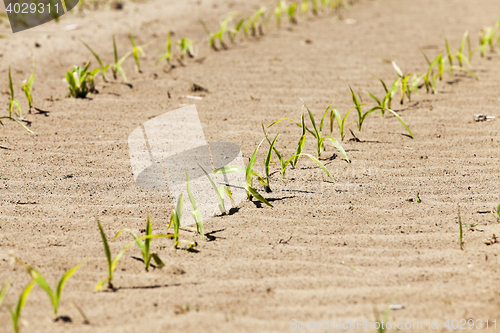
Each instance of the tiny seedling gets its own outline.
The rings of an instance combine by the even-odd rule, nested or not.
[[[17,263],[24,267],[35,283],[46,292],[49,297],[52,304],[53,312],[53,320],[57,319],[59,304],[64,286],[67,280],[85,263],[86,259],[85,259],[69,270],[61,277],[54,292],[40,272],[28,265],[23,262],[18,258],[12,255],[11,255]]]
[[[278,27],[282,26],[281,25],[281,23],[282,13],[286,11],[287,9],[286,3],[284,0],[280,0],[278,3],[278,4],[274,11],[275,12],[276,22]]]
[[[218,49],[216,45],[216,40],[218,39],[222,42],[221,47],[223,48],[227,48],[227,47],[223,42],[223,37],[220,36],[220,31],[215,33],[211,32],[208,28],[204,21],[200,19],[200,23],[201,23],[207,35],[207,38],[209,42],[210,48],[214,50],[214,51],[218,51]],[[221,31],[222,29],[222,24],[221,26]]]
[[[297,24],[298,22],[296,16],[297,9],[297,5],[296,3],[292,3],[286,8],[286,12],[288,16],[290,24]]]
[[[76,98],[86,98],[89,92],[95,91],[95,75],[101,70],[98,68],[93,70],[89,72],[88,69],[90,65],[90,60],[83,69],[77,66],[75,66],[67,72],[66,77],[66,81],[68,84],[69,91],[68,96]]]
[[[100,281],[98,283],[95,287],[96,290],[101,290],[106,282],[108,289],[115,290],[113,283],[113,274],[119,261],[128,248],[133,244],[133,242],[128,245],[124,248],[116,255],[114,259],[112,259],[110,250],[108,242],[100,221],[96,217],[96,222],[97,222],[104,247],[108,265],[108,276],[104,278]]]
[[[219,187],[218,188],[209,174],[208,174],[204,168],[199,165],[209,180],[212,186],[218,197],[219,201],[219,207],[221,214],[222,215],[226,215],[227,213],[224,202],[224,193],[228,193],[227,194],[231,200],[233,200],[231,191],[230,190],[227,186],[223,185]]]
[[[192,207],[193,210],[191,212],[195,222],[197,232],[201,235],[202,241],[204,238],[204,234],[203,223],[201,213],[197,207],[194,197],[192,194],[189,179],[189,175],[187,169],[186,170],[186,174],[187,190],[188,194]]]
[[[165,45],[166,51],[156,62],[156,65],[160,64],[163,60],[167,60],[166,61],[169,66],[171,64],[172,54],[172,48],[171,37],[171,33],[170,30],[167,34],[167,41]]]
[[[262,34],[263,36],[262,25],[259,23],[261,18],[265,14],[266,8],[267,7],[261,7],[259,10],[248,19],[244,27],[244,31],[246,37],[251,29],[251,33],[254,38],[257,34],[257,30],[259,30],[261,36]]]
[[[182,60],[186,54],[190,57],[192,58],[195,56],[194,53],[194,41],[188,38],[183,38],[176,43],[181,47],[180,56]]]
[[[309,8],[309,6],[308,1],[310,0],[303,0],[302,3],[301,8],[301,12],[303,16],[307,16]]]
[[[324,144],[325,140],[329,140],[341,154],[345,158],[348,163],[351,163],[344,149],[336,139],[331,136],[323,136],[322,132],[325,118],[329,111],[335,113],[331,109],[333,102],[326,110],[323,115],[319,128],[317,126],[313,115],[309,108],[304,104],[304,107],[307,109],[314,131],[307,130],[316,138],[317,144],[317,153],[318,159],[320,156],[323,149],[324,151]]]
[[[275,147],[275,143],[279,134],[275,138],[272,143],[268,138],[267,134],[263,125],[262,124],[262,128],[266,139],[270,145],[269,151],[265,161],[266,167],[266,172],[267,184],[269,184],[269,171],[268,171],[270,163],[271,157],[273,150],[280,160],[282,176],[284,179],[287,166],[291,164],[292,160],[301,156],[306,156],[313,160],[329,177],[333,181],[335,182],[331,174],[321,162],[313,156],[306,153],[302,153],[303,148],[303,144],[299,143],[299,146],[297,150],[297,154],[292,156],[288,160],[284,161],[281,154],[279,152]],[[303,137],[305,138],[305,133],[304,132]],[[305,140],[304,138],[304,144]]]
[[[496,33],[500,25],[500,22],[498,22],[492,27],[483,27],[480,32],[479,35],[479,45],[480,43],[479,49],[481,53],[481,56],[484,56],[486,52],[488,45],[492,53],[494,50],[494,39],[496,35]]]
[[[141,249],[143,260],[145,267],[146,272],[151,265],[151,260],[153,259],[158,267],[164,267],[165,265],[156,253],[151,253],[150,251],[152,238],[172,238],[172,235],[152,235],[152,226],[150,217],[148,215],[147,222],[145,233],[145,237],[138,237],[134,232],[129,229],[123,229],[116,234],[113,240],[114,240],[123,232],[127,232],[134,238],[135,242],[139,247]],[[140,238],[145,238],[143,242]]]
[[[491,213],[498,223],[500,223],[500,204],[496,207],[496,211],[494,208]]]
[[[234,166],[227,166],[214,170],[214,174],[228,174],[240,172],[245,172],[245,181],[243,184],[247,192],[247,196],[250,201],[254,197],[261,202],[271,207],[273,207],[253,186],[253,177],[256,176],[264,187],[266,183],[262,176],[253,170],[256,161],[257,155],[258,150],[265,139],[265,137],[258,145],[249,161],[249,165],[245,168]]]
[[[116,44],[115,37],[113,34],[113,39],[114,59],[114,63],[111,64],[113,76],[116,81],[117,77],[117,72],[119,72],[122,76],[125,82],[126,81],[127,81],[126,75],[121,65],[132,53],[134,51],[130,51],[124,55],[124,56],[119,59],[118,58],[118,54]]]
[[[11,69],[9,65],[9,88],[10,92],[9,111],[9,115],[0,117],[0,125],[4,126],[3,125],[2,119],[5,119],[13,121],[17,123],[25,129],[30,133],[34,133],[26,127],[26,126],[17,119],[13,117],[12,116],[14,106],[16,106],[18,115],[19,118],[22,119],[22,115],[21,108],[19,101],[14,98],[14,93],[11,74]]]
[[[135,60],[136,66],[136,72],[141,73],[142,73],[140,66],[140,56],[145,56],[145,53],[143,48],[151,44],[151,43],[146,44],[141,46],[137,46],[135,42],[134,38],[130,30],[129,32],[129,36],[131,43],[133,47],[132,54]]]
[[[108,70],[111,65],[108,65],[104,66],[104,65],[100,58],[93,50],[89,45],[84,42],[80,39],[80,42],[91,52],[98,62],[100,67],[101,74],[104,82],[107,82],[105,75],[106,75]]]
[[[174,248],[178,248],[180,243],[179,238],[179,233],[182,216],[183,204],[183,196],[181,192],[177,202],[176,208],[172,212],[171,218],[167,230],[173,227],[174,229],[174,235],[168,235],[174,239]],[[188,251],[192,251],[195,246],[197,246],[197,242],[188,242],[187,246],[183,249]]]
[[[22,89],[26,96],[28,102],[29,112],[31,112],[32,107],[33,103],[32,92],[32,87],[34,82],[35,74],[35,62],[33,57],[32,61],[33,65],[33,70],[31,75],[28,81],[24,80],[22,83]]]
[[[19,297],[18,301],[14,310],[9,305],[4,302],[4,304],[8,311],[11,317],[13,326],[13,332],[16,333],[20,332],[20,320],[21,314],[26,302],[27,298],[31,291],[35,283],[36,282],[32,280],[24,289]],[[7,291],[8,286],[11,282],[7,282],[4,286],[0,292],[0,306]]]
[[[358,130],[361,131],[362,125],[367,116],[371,113],[375,111],[383,109],[384,110],[390,112],[398,119],[408,132],[413,139],[414,137],[411,131],[400,116],[394,111],[392,109],[384,108],[380,106],[375,106],[365,113],[363,113],[362,109],[362,105],[360,104],[358,99],[351,87],[349,85],[349,87],[353,101],[355,105],[355,107],[358,113]]]

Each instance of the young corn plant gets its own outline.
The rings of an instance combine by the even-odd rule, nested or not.
[[[180,242],[179,241],[179,236],[178,238],[179,233],[180,225],[182,219],[183,201],[183,197],[182,192],[179,196],[176,207],[172,212],[170,223],[167,229],[167,230],[171,228],[173,225],[174,229],[174,248],[177,248]]]
[[[331,108],[333,104],[333,102],[325,111],[321,120],[319,127],[317,126],[313,115],[309,108],[304,104],[304,107],[308,110],[309,117],[313,127],[313,131],[306,129],[313,135],[317,142],[317,157],[319,158],[323,150],[325,149],[324,144],[325,140],[330,141],[346,160],[349,164],[350,161],[344,149],[336,139],[331,136],[325,136],[322,134],[324,122],[325,118],[330,110],[330,114],[334,114],[334,112]],[[329,118],[332,120],[332,117]]]
[[[400,79],[396,79],[393,83],[390,90],[388,89],[386,84],[385,83],[381,78],[374,76],[376,78],[380,81],[384,89],[385,93],[384,97],[381,99],[379,99],[372,94],[368,92],[364,92],[373,99],[374,99],[377,104],[377,105],[381,107],[380,112],[383,117],[385,113],[385,109],[391,109],[392,101],[397,90],[400,84]]]
[[[183,204],[183,196],[181,192],[177,202],[176,208],[172,212],[171,218],[167,230],[173,227],[174,229],[174,234],[169,236],[174,238],[174,248],[178,249],[181,242],[179,239],[179,233],[182,216]],[[187,246],[182,249],[189,251],[193,251],[194,247],[197,246],[197,242],[191,242],[187,241]]]
[[[130,30],[129,31],[129,38],[131,43],[133,47],[132,54],[135,60],[135,64],[136,64],[135,68],[137,73],[142,73],[140,66],[140,56],[145,56],[145,53],[143,48],[146,47],[152,43],[149,43],[141,46],[137,46],[134,38]]]
[[[27,298],[31,291],[35,283],[36,282],[32,280],[24,289],[21,294],[14,309],[4,302],[4,304],[10,314],[13,326],[13,333],[20,333],[20,320],[23,307],[24,308]],[[0,306],[2,303],[4,298],[7,291],[8,286],[10,283],[10,281],[5,284],[0,292]]]
[[[251,29],[251,34],[253,37],[257,36],[257,30],[261,36],[265,33],[263,33],[262,24],[260,23],[261,19],[264,15],[266,10],[266,7],[261,7],[258,11],[249,18],[244,26],[244,30],[245,36],[249,37],[248,36]]]
[[[266,139],[270,145],[270,148],[265,162],[266,166],[266,172],[267,184],[269,184],[269,168],[271,161],[271,155],[273,151],[278,156],[281,166],[281,171],[282,177],[284,180],[287,166],[297,162],[298,158],[301,156],[306,156],[313,160],[329,177],[333,181],[335,182],[331,174],[321,162],[313,156],[309,154],[302,152],[305,144],[305,132],[304,117],[302,114],[303,133],[298,145],[297,149],[295,154],[285,161],[280,153],[275,146],[275,143],[279,134],[279,132],[273,141],[273,142],[270,141],[264,127],[262,123],[262,128]],[[292,166],[295,167],[295,164]]]
[[[164,54],[156,61],[156,65],[158,65],[164,60],[166,61],[169,66],[171,64],[172,56],[172,47],[171,38],[171,34],[170,30],[167,34],[167,41],[165,45],[166,50]]]
[[[487,50],[488,45],[489,47],[491,52],[494,52],[494,41],[497,31],[499,28],[500,22],[498,22],[492,27],[483,27],[480,32],[479,35],[479,44],[480,44],[479,48],[482,57],[484,56]]]
[[[107,260],[108,268],[108,276],[99,281],[95,287],[96,290],[100,291],[107,282],[107,288],[111,290],[116,290],[113,284],[113,274],[119,261],[128,248],[134,244],[133,242],[128,245],[124,248],[116,255],[114,259],[112,259],[110,250],[108,242],[100,221],[96,218],[103,244]]]
[[[321,154],[325,147],[324,144],[326,140],[330,141],[347,161],[350,162],[350,161],[345,151],[336,139],[330,136],[325,136],[322,134],[325,118],[329,111],[330,113],[331,128],[333,130],[332,123],[334,112],[331,108],[333,104],[333,102],[325,111],[318,127],[312,113],[309,109],[305,104],[303,106],[307,109],[309,117],[313,127],[313,130],[309,129],[305,124],[303,115],[302,118],[302,123],[300,124],[288,118],[283,118],[276,121],[267,127],[268,128],[282,121],[290,121],[298,126],[302,127],[303,131],[303,137],[299,142],[299,147],[304,145],[305,141],[305,131],[309,132],[316,139],[317,143],[317,157],[319,158]],[[299,152],[295,155],[299,156],[302,152]],[[292,166],[295,167],[296,159],[295,162]]]
[[[256,172],[253,169],[256,162],[257,154],[258,150],[265,139],[265,137],[258,145],[249,161],[249,165],[245,168],[234,166],[227,166],[214,170],[214,174],[230,174],[240,172],[245,172],[245,181],[243,185],[247,191],[247,196],[250,201],[254,197],[261,202],[271,207],[274,207],[253,187],[253,178],[254,176],[258,178],[260,182],[264,187],[266,183],[262,176],[261,176]]]
[[[309,3],[308,5],[309,0],[303,0],[302,3],[301,8],[301,12],[302,16],[306,17],[308,15],[309,7]]]
[[[145,266],[145,270],[148,271],[153,259],[158,267],[163,267],[165,266],[163,262],[157,254],[150,251],[151,247],[152,238],[172,238],[172,235],[152,235],[152,226],[150,217],[148,215],[147,222],[145,233],[145,237],[138,237],[134,232],[129,229],[122,229],[115,235],[114,240],[123,232],[127,232],[133,237],[135,242],[141,250],[142,256],[143,261]],[[143,242],[140,238],[145,238]]]
[[[399,81],[398,85],[400,88],[400,104],[402,105],[404,102],[404,97],[407,96],[408,100],[411,101],[411,95],[412,91],[418,91],[418,87],[422,78],[417,74],[410,74],[404,75],[401,70],[393,60],[392,64],[396,72],[399,77]],[[412,83],[409,84],[410,79],[412,79]]]
[[[111,65],[111,67],[114,79],[117,80],[117,73],[118,71],[126,82],[127,80],[126,75],[121,65],[132,53],[132,51],[127,52],[126,54],[119,59],[118,58],[118,54],[116,44],[115,37],[113,34],[113,41],[114,57],[114,61]]]
[[[289,22],[292,24],[297,24],[298,22],[296,15],[297,9],[297,4],[295,3],[293,3],[288,6],[287,5],[286,12],[288,16],[289,20]]]
[[[351,108],[342,118],[338,110],[336,109],[333,110],[333,114],[338,125],[339,130],[341,137],[341,141],[343,141],[345,137],[346,133],[346,131],[345,131],[353,122],[349,123],[346,127],[346,122],[347,118],[350,113],[354,108]],[[333,121],[331,118],[330,123],[331,127],[329,132],[333,132]]]
[[[29,79],[30,80],[24,80],[22,83],[22,89],[25,94],[26,97],[28,102],[29,112],[31,113],[32,108],[33,104],[32,91],[32,87],[34,82],[35,74],[35,62],[33,57],[32,61],[33,65],[32,73]]]
[[[278,29],[281,25],[282,15],[287,9],[287,6],[285,1],[284,0],[280,0],[278,3],[278,4],[274,11],[277,25]]]
[[[292,164],[293,169],[298,161],[298,159],[301,155],[304,148],[306,136],[306,131],[304,123],[304,116],[302,113],[301,121],[302,119],[301,125],[302,123],[301,129],[302,127],[302,134],[297,147],[295,154],[290,157],[289,159],[285,160],[282,155],[273,144],[273,150],[278,157],[280,162],[282,177],[284,180],[287,167]],[[266,139],[271,146],[271,142],[268,138],[265,128],[262,123],[262,128]],[[274,123],[270,125],[267,127],[271,127]]]
[[[187,169],[186,170],[187,191],[192,207],[193,211],[192,209],[191,213],[195,222],[196,226],[197,233],[201,235],[201,239],[203,240],[204,238],[204,234],[203,223],[201,213],[197,207],[194,197],[192,194],[189,179],[189,175]]]
[[[77,66],[75,66],[67,72],[66,77],[66,81],[68,84],[69,91],[68,96],[76,98],[86,98],[89,92],[95,92],[95,76],[100,70],[99,68],[89,71],[90,62],[89,60],[83,69]]]
[[[188,38],[182,38],[182,39],[177,42],[177,43],[180,47],[181,51],[180,52],[180,56],[182,60],[186,54],[191,58],[195,57],[194,52],[194,45],[193,40],[192,40]]]
[[[99,64],[100,68],[99,68],[104,82],[107,82],[106,77],[107,72],[109,68],[112,65],[104,65],[99,56],[93,50],[90,46],[80,39],[80,41],[92,54],[95,58]]]
[[[237,20],[235,25],[233,28],[229,28],[227,32],[228,35],[231,42],[232,43],[234,43],[238,34],[243,26],[246,20],[246,18],[244,17],[242,17]]]
[[[30,266],[26,264],[18,258],[11,255],[18,264],[25,268],[27,272],[31,277],[34,282],[47,293],[52,304],[53,312],[53,320],[55,321],[58,317],[58,311],[60,300],[62,296],[62,292],[65,284],[70,277],[85,263],[87,259],[85,259],[69,270],[64,274],[58,282],[55,290],[53,291],[50,287],[46,280],[39,271]]]
[[[217,187],[215,183],[211,177],[204,168],[200,166],[200,167],[203,171],[207,177],[211,184],[218,197],[219,201],[219,207],[221,214],[222,215],[226,215],[227,211],[225,207],[224,198],[224,192],[228,195],[231,200],[233,200],[232,195],[232,193],[228,187],[224,185]]]
[[[220,35],[220,30],[217,32],[211,32],[208,27],[203,20],[200,19],[200,23],[201,23],[204,29],[207,36],[207,38],[209,42],[210,48],[215,51],[219,51],[219,49],[216,44],[217,40],[221,41],[222,40],[221,48],[226,49],[227,47],[223,41],[223,36]],[[222,26],[221,29],[222,31]]]
[[[362,125],[367,116],[371,113],[375,111],[383,109],[391,113],[398,119],[408,132],[413,139],[414,137],[411,131],[400,116],[394,111],[391,109],[385,108],[379,107],[381,106],[376,106],[367,111],[368,112],[363,113],[362,109],[362,105],[360,104],[358,99],[351,87],[349,86],[352,98],[355,105],[355,109],[357,110],[358,116],[358,131],[361,131]]]
[[[21,107],[19,101],[14,98],[14,93],[11,74],[11,69],[9,65],[9,88],[10,92],[9,111],[9,115],[0,117],[0,125],[4,126],[3,125],[2,119],[5,119],[13,121],[17,123],[30,133],[32,134],[33,132],[27,128],[24,124],[17,119],[13,117],[12,116],[14,110],[14,106],[16,106],[18,112],[17,113],[19,118],[22,119],[22,114]]]

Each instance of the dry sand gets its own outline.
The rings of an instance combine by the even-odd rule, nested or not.
[[[98,215],[109,237],[125,226],[139,233],[150,214],[155,229],[164,233],[174,204],[166,192],[140,189],[134,184],[126,140],[132,130],[149,119],[194,101],[183,99],[194,82],[209,89],[202,101],[196,101],[207,141],[228,141],[240,145],[247,159],[262,137],[261,122],[268,124],[282,117],[300,118],[302,97],[318,118],[335,97],[335,106],[343,113],[351,107],[348,83],[355,89],[383,93],[380,84],[369,73],[390,81],[396,77],[390,61],[394,59],[405,72],[424,71],[427,66],[417,47],[434,56],[444,47],[443,34],[456,49],[464,32],[470,31],[474,47],[481,27],[495,24],[500,12],[498,0],[386,0],[362,1],[339,14],[356,22],[352,25],[335,19],[335,14],[300,20],[300,25],[275,29],[262,38],[239,42],[224,52],[210,52],[198,19],[202,16],[213,28],[221,15],[233,9],[248,12],[258,7],[258,1],[150,1],[126,4],[123,11],[96,11],[81,17],[67,15],[60,21],[1,39],[0,76],[3,82],[0,105],[8,105],[7,70],[11,65],[17,96],[26,107],[19,83],[30,76],[32,53],[36,58],[35,105],[50,114],[25,114],[36,134],[28,135],[12,122],[0,128],[0,283],[14,278],[6,299],[11,305],[30,278],[22,268],[10,263],[9,251],[39,269],[53,286],[62,273],[87,256],[92,258],[68,281],[62,299],[61,313],[71,316],[73,323],[52,323],[50,301],[40,288],[33,289],[21,318],[30,325],[23,332],[292,332],[290,321],[318,321],[375,320],[373,309],[383,310],[391,301],[406,308],[389,313],[390,322],[423,322],[421,333],[429,331],[428,320],[439,321],[439,332],[452,331],[442,326],[449,319],[500,320],[499,263],[500,244],[486,246],[482,241],[500,232],[500,226],[487,211],[500,202],[500,120],[477,123],[472,120],[475,112],[500,116],[500,55],[490,52],[484,59],[476,55],[471,63],[479,81],[464,75],[445,76],[436,95],[426,94],[424,88],[399,112],[416,136],[412,140],[394,117],[369,116],[360,133],[350,126],[361,142],[351,141],[351,133],[342,144],[353,161],[349,165],[329,146],[321,158],[337,182],[333,184],[312,161],[304,159],[282,180],[277,172],[272,177],[272,208],[245,201],[237,213],[204,222],[209,239],[199,242],[199,254],[174,249],[172,240],[154,240],[154,247],[168,267],[147,272],[133,256],[140,256],[138,248],[132,248],[119,263],[115,276],[116,292],[94,292],[94,284],[106,275],[105,255],[94,218]],[[85,63],[91,56],[77,39],[84,39],[107,61],[112,60],[112,34],[116,34],[119,52],[129,49],[128,28],[132,29],[139,45],[152,41],[140,75],[134,72],[132,58],[124,64],[132,87],[98,81],[99,94],[83,100],[65,98],[67,91],[63,78],[68,67]],[[198,61],[191,60],[170,72],[153,64],[169,29],[198,41]],[[278,148],[291,156],[301,130],[284,122],[269,130],[270,136],[281,132]],[[457,205],[461,205],[462,221],[477,225],[475,232],[464,228],[465,249],[459,250]],[[11,332],[10,319],[6,309],[0,309],[0,332]],[[72,301],[80,306],[92,323],[86,326],[75,308],[66,309]],[[114,254],[130,240],[125,235],[111,245]],[[311,135],[306,146],[308,153],[316,152]],[[79,30],[64,32],[64,25],[79,24]],[[262,150],[256,169],[262,172],[264,155]],[[375,332],[361,327],[358,332]]]

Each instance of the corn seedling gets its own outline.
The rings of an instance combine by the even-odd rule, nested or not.
[[[140,68],[140,56],[145,56],[145,53],[143,48],[151,44],[149,43],[141,46],[137,46],[135,42],[134,38],[130,30],[129,32],[129,36],[131,43],[133,47],[132,54],[135,60],[136,66],[136,72],[140,73],[142,72]]]
[[[230,28],[228,32],[229,37],[231,42],[234,43],[235,40],[237,35],[240,31],[243,26],[246,19],[244,18],[240,18],[236,23],[234,28]]]
[[[290,24],[297,24],[298,22],[296,16],[297,9],[297,5],[296,3],[292,3],[286,8],[286,12],[288,16]]]
[[[253,177],[256,176],[261,184],[265,186],[266,183],[262,176],[261,176],[253,170],[256,160],[258,150],[265,139],[265,137],[258,145],[249,161],[249,165],[245,168],[232,166],[227,166],[214,170],[214,174],[229,174],[239,172],[245,172],[245,181],[243,184],[247,192],[247,196],[250,201],[254,197],[261,202],[271,207],[273,207],[253,186]]]
[[[75,66],[67,72],[66,76],[66,80],[68,84],[69,91],[68,96],[76,98],[85,98],[89,92],[95,91],[95,75],[101,70],[98,68],[93,70],[89,72],[88,69],[90,65],[90,60],[83,69],[77,66]]]
[[[284,0],[280,0],[278,3],[278,4],[274,11],[275,13],[276,21],[278,28],[281,26],[281,22],[283,11],[284,13],[287,9],[287,6],[285,1]]]
[[[462,39],[460,49],[456,52],[456,56],[460,67],[463,67],[463,62],[465,62],[470,68],[471,64],[470,62],[473,54],[473,52],[471,48],[470,37],[468,32],[465,32]],[[466,58],[465,55],[465,47],[467,43],[468,56]]]
[[[176,43],[181,47],[180,55],[181,59],[187,54],[190,58],[194,57],[193,41],[191,39],[187,38],[183,38]]]
[[[494,50],[494,39],[496,35],[496,33],[499,27],[500,22],[498,22],[492,27],[483,27],[480,32],[479,35],[479,45],[480,43],[479,49],[481,53],[481,57],[482,55],[483,57],[486,52],[487,47],[489,46],[491,52],[495,51]]]
[[[17,123],[30,133],[34,133],[26,127],[26,126],[17,119],[11,116],[16,105],[18,116],[21,120],[22,119],[22,115],[21,108],[19,101],[14,98],[14,93],[12,81],[10,65],[9,67],[9,88],[10,92],[9,111],[9,115],[0,117],[0,125],[4,126],[3,125],[2,119],[5,119],[13,121]]]
[[[197,232],[201,235],[202,241],[204,238],[204,233],[202,217],[200,212],[198,208],[197,207],[195,200],[192,194],[190,185],[188,172],[186,168],[186,170],[187,192],[193,209],[191,212],[195,222]]]
[[[167,35],[167,41],[165,45],[166,51],[156,62],[156,65],[160,64],[163,60],[167,60],[166,61],[169,66],[171,64],[172,54],[171,50],[172,46],[171,39],[171,32],[169,31]]]
[[[268,142],[270,146],[272,146],[273,150],[278,157],[280,162],[282,178],[284,179],[285,177],[286,170],[288,166],[288,165],[292,165],[294,167],[299,157],[303,150],[305,143],[305,128],[303,127],[302,126],[303,132],[297,148],[296,154],[292,155],[288,160],[284,160],[281,154],[277,149],[271,142],[268,137],[263,124],[262,123],[262,128],[266,139]]]
[[[124,55],[124,56],[119,59],[118,58],[118,54],[116,44],[115,37],[113,34],[113,41],[114,57],[114,61],[111,65],[113,76],[116,81],[117,77],[117,72],[119,72],[122,76],[125,82],[127,79],[124,71],[122,67],[121,66],[124,61],[132,54],[132,51],[130,51]]]
[[[86,259],[85,259],[69,270],[62,276],[57,285],[55,292],[51,289],[49,285],[41,273],[32,267],[26,264],[16,257],[11,255],[17,263],[24,267],[35,283],[46,292],[49,297],[52,304],[53,312],[53,319],[56,320],[58,312],[59,304],[64,286],[68,279],[85,263]]]
[[[16,333],[20,332],[20,320],[21,314],[26,302],[27,298],[31,291],[35,283],[36,282],[32,280],[24,289],[19,297],[18,301],[14,310],[9,305],[4,302],[4,304],[8,311],[11,317],[13,326],[13,332]],[[11,282],[7,282],[4,286],[0,292],[0,306],[7,291],[8,286]]]
[[[309,0],[303,0],[301,6],[301,13],[303,17],[307,16],[309,9],[309,3],[308,5]]]
[[[180,242],[179,241],[179,233],[180,225],[182,217],[183,203],[183,197],[182,192],[179,196],[176,207],[172,212],[172,213],[169,225],[168,224],[167,230],[171,228],[172,226],[174,229],[174,248],[177,248]]]
[[[376,106],[367,111],[368,112],[363,113],[362,109],[362,105],[360,104],[358,99],[351,87],[349,87],[354,104],[358,114],[358,130],[361,131],[362,125],[367,116],[371,113],[375,111],[383,109],[386,111],[390,112],[398,119],[408,132],[413,139],[414,137],[411,131],[400,116],[394,111],[392,109],[384,108],[380,106]]]
[[[419,83],[421,78],[416,74],[410,74],[404,75],[401,70],[393,60],[392,64],[396,72],[399,77],[399,81],[398,85],[400,88],[400,104],[404,104],[404,97],[407,96],[409,101],[411,101],[411,95],[412,91],[417,91]],[[412,83],[410,86],[409,81],[413,77]]]
[[[251,31],[252,36],[257,36],[257,31],[259,31],[260,35],[263,35],[262,26],[259,22],[265,13],[266,9],[266,7],[261,7],[258,11],[249,18],[244,26],[244,30],[245,36],[249,37],[248,36],[250,29]]]
[[[346,126],[345,124],[348,116],[353,109],[352,107],[342,118],[338,110],[334,109],[333,114],[337,122],[339,129],[339,130],[341,137],[341,141],[343,141],[345,137],[345,129],[347,129],[352,122]],[[333,131],[333,121],[331,120],[330,124],[331,126],[330,130]]]
[[[494,208],[491,213],[498,223],[500,223],[500,204],[499,204],[496,209],[496,212]]]
[[[215,51],[219,51],[219,50],[216,45],[216,43],[217,39],[222,40],[223,40],[222,36],[220,36],[220,31],[214,33],[210,31],[204,21],[200,19],[200,23],[201,23],[207,35],[207,38],[209,42],[210,48],[214,50]],[[221,44],[221,47],[225,49],[226,48],[227,48],[225,44]],[[222,31],[222,26],[221,29]]]
[[[147,222],[145,232],[145,236],[144,243],[134,232],[129,229],[124,229],[118,232],[115,236],[114,240],[123,232],[127,232],[134,238],[135,242],[139,247],[141,249],[143,261],[145,266],[145,269],[147,272],[151,264],[151,260],[154,260],[158,267],[164,267],[165,265],[156,253],[151,253],[150,251],[152,238],[171,238],[171,235],[152,235],[152,226],[151,221],[148,215]]]
[[[80,41],[93,55],[98,62],[100,67],[101,74],[104,82],[107,82],[105,75],[106,75],[108,70],[111,65],[107,65],[105,66],[98,55],[94,52],[92,48],[80,39]]]
[[[97,223],[99,228],[107,260],[108,266],[108,276],[104,278],[100,281],[98,283],[95,287],[96,290],[101,290],[106,282],[108,289],[114,290],[113,281],[113,274],[119,261],[123,255],[126,251],[134,243],[131,243],[124,248],[116,255],[114,259],[112,259],[110,250],[108,242],[100,221],[96,218]]]
[[[227,186],[223,185],[219,187],[217,187],[215,183],[211,177],[206,171],[203,167],[199,166],[203,171],[209,180],[211,184],[219,199],[220,205],[219,203],[219,207],[221,214],[222,215],[226,215],[227,213],[224,202],[224,192],[228,195],[231,200],[233,200],[231,191],[230,190]]]
[[[324,148],[324,144],[325,140],[330,141],[346,160],[350,163],[350,161],[344,149],[336,139],[331,136],[323,136],[322,132],[325,118],[330,110],[330,114],[335,113],[331,109],[333,102],[326,110],[323,115],[322,119],[320,123],[319,128],[317,126],[313,115],[309,108],[304,104],[304,107],[308,110],[309,117],[313,127],[313,131],[308,130],[315,138],[317,142],[317,153],[318,159],[321,155],[321,153]],[[329,118],[332,120],[332,117]]]
[[[33,66],[33,70],[31,75],[28,81],[24,80],[22,83],[22,89],[26,96],[28,102],[29,112],[31,112],[32,107],[33,103],[32,92],[32,88],[34,81],[35,70],[35,66],[34,57],[32,60]]]

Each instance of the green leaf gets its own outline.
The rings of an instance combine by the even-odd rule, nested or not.
[[[334,138],[330,136],[325,136],[321,141],[323,142],[325,139],[331,141],[333,144],[342,155],[347,161],[349,164],[350,162],[350,161],[345,151],[338,141]]]
[[[303,153],[302,155],[308,156],[310,158],[326,173],[333,182],[336,182],[330,173],[322,163],[317,159],[313,156],[309,154]]]
[[[198,164],[199,166],[203,171],[209,180],[219,199],[220,205],[221,214],[224,215],[227,213],[225,208],[223,195],[222,193],[217,187],[211,177],[205,170],[202,166]]]
[[[401,117],[394,111],[390,109],[385,109],[390,112],[398,119],[408,132],[413,139],[414,137],[414,136],[409,128],[405,123]]]
[[[393,60],[392,63],[392,64],[395,70],[399,77],[403,78],[404,76],[401,70]]]
[[[256,199],[265,204],[271,207],[273,207],[273,205],[268,202],[265,198],[258,193],[258,191],[253,188],[253,187],[246,183],[243,183],[243,184],[247,191],[253,195]]]

